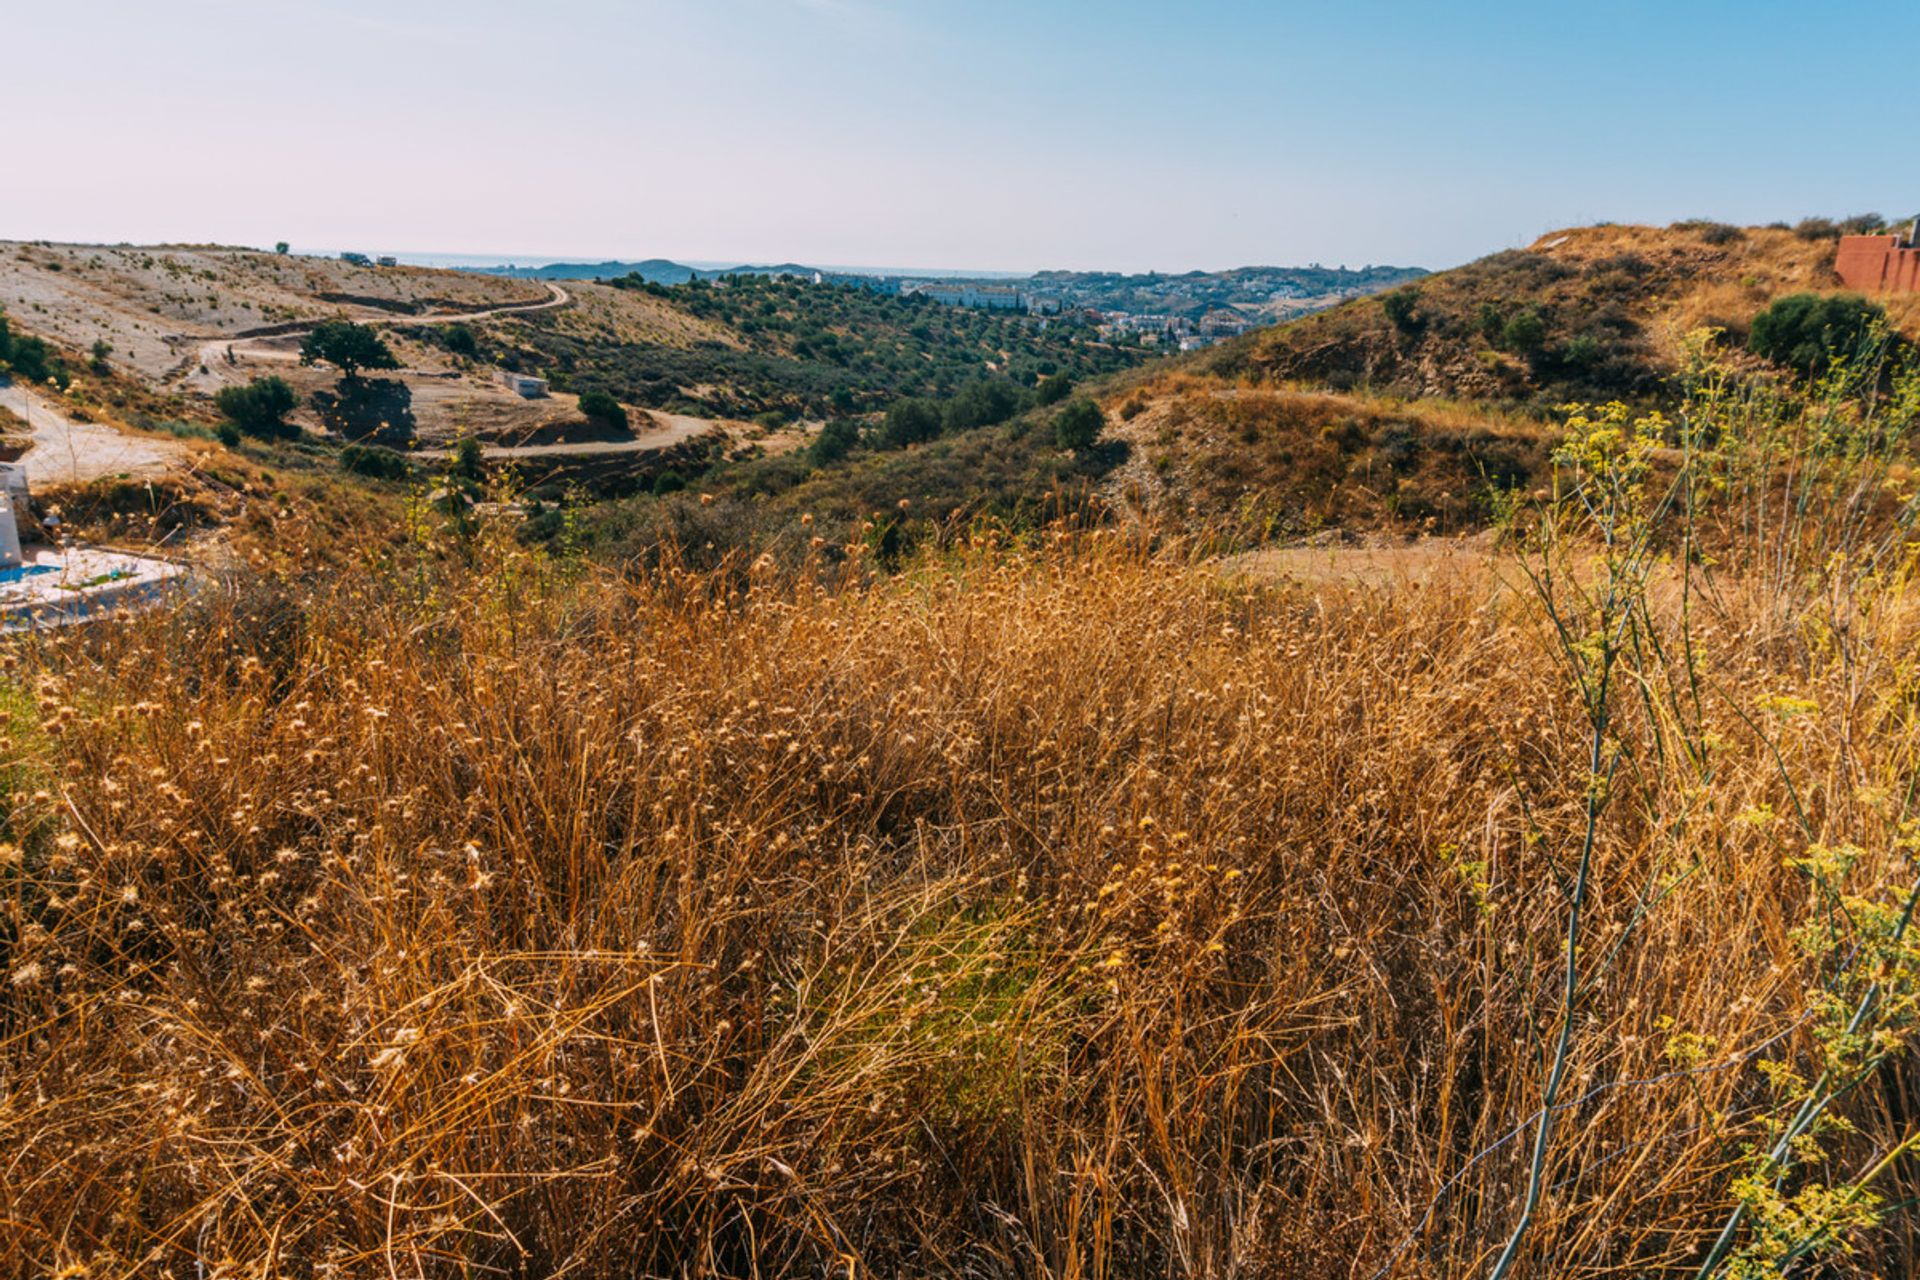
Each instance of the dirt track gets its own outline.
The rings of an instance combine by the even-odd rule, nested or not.
[[[165,441],[125,434],[105,425],[79,422],[58,410],[44,398],[17,381],[0,381],[0,405],[29,422],[32,443],[23,459],[33,483],[55,485],[81,483],[118,476],[147,477],[166,473],[186,461],[186,450]]]
[[[199,368],[218,382],[238,381],[242,375],[234,368],[240,360],[292,363],[299,361],[298,349],[289,341],[311,331],[315,325],[252,337],[223,338],[206,341],[198,348]],[[434,326],[481,321],[505,315],[529,313],[571,305],[572,297],[563,286],[544,281],[551,294],[547,300],[533,303],[503,305],[474,311],[434,315],[406,316],[380,315],[357,317],[358,322],[377,328],[395,325],[416,326]]]

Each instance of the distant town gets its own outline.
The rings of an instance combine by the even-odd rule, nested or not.
[[[1213,272],[1194,271],[1180,274],[1046,271],[1023,277],[953,278],[814,268],[795,263],[699,269],[661,258],[635,262],[557,263],[526,267],[510,265],[469,267],[479,273],[540,280],[609,280],[636,276],[650,283],[669,286],[744,274],[804,279],[823,285],[854,287],[892,296],[915,296],[946,305],[1072,319],[1095,326],[1110,340],[1190,351],[1356,297],[1399,286],[1428,274],[1421,267],[1365,266],[1245,267]],[[341,255],[351,261],[368,262],[367,254]]]

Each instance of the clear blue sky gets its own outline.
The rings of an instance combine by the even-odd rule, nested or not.
[[[1436,4],[1432,0],[1236,3],[1213,0],[521,0],[70,0],[25,6],[0,22],[0,116],[9,122],[0,175],[0,237],[100,240],[203,240],[325,248],[1027,269],[1050,267],[1178,270],[1256,263],[1456,263],[1574,223],[1710,216],[1732,221],[1920,210],[1920,173],[1906,155],[1920,107],[1906,63],[1920,44],[1920,6],[1804,0]]]

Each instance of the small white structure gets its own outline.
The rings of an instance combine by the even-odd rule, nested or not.
[[[544,378],[507,371],[501,371],[498,376],[502,384],[524,398],[532,399],[545,398],[548,394],[548,383]]]
[[[26,464],[17,463],[0,463],[0,489],[4,489],[11,499],[16,510],[22,511],[28,509],[29,495]]]
[[[22,566],[23,560],[18,523],[12,488],[0,486],[0,570],[17,570]]]

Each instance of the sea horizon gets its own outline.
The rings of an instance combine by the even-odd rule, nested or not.
[[[823,272],[883,277],[903,277],[925,279],[1026,279],[1037,272],[1008,270],[905,267],[819,263],[793,258],[774,258],[759,260],[719,260],[680,258],[663,255],[628,256],[601,254],[557,255],[480,254],[380,249],[363,251],[371,257],[390,256],[405,265],[457,270],[478,270],[494,268],[536,269],[557,264],[591,264],[610,262],[670,261],[682,266],[707,271],[775,265],[790,262]],[[317,256],[336,256],[341,250],[311,250],[303,248],[297,251]]]

